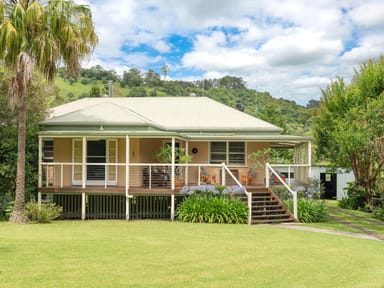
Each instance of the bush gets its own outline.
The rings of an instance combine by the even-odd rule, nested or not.
[[[2,195],[4,196],[0,196],[0,221],[7,221],[12,213],[13,212],[13,208],[14,202],[12,197],[8,195]]]
[[[384,207],[379,207],[381,208],[377,208],[373,211],[373,215],[372,217],[379,220],[384,221]]]
[[[61,216],[63,209],[59,206],[53,203],[42,203],[40,208],[39,210],[38,203],[34,202],[28,202],[25,206],[25,214],[31,221],[35,221],[39,223],[49,223],[53,220]]]
[[[324,193],[325,189],[323,185],[319,179],[315,178],[308,178],[306,184],[305,182],[303,186],[300,186],[295,189],[298,194],[298,198],[302,198],[318,200],[321,199]]]
[[[347,197],[343,197],[338,203],[339,207],[346,209],[356,210],[365,207],[366,203],[367,192],[365,188],[355,182],[351,182],[346,189],[347,193]]]
[[[185,199],[177,209],[176,214],[179,219],[184,222],[203,223],[227,223],[234,224],[247,223],[248,215],[248,210],[247,205],[240,200],[226,195],[214,195],[209,193],[207,194],[194,194]]]
[[[305,223],[311,223],[324,222],[328,220],[328,210],[326,206],[324,201],[301,198],[298,201],[298,221]],[[290,199],[283,201],[285,205],[293,214],[293,200]]]
[[[271,187],[273,191],[280,200],[285,200],[290,199],[292,198],[292,194],[284,186],[276,185]]]

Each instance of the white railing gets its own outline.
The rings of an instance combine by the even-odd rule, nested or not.
[[[233,173],[224,163],[220,164],[194,163],[185,164],[141,163],[88,163],[84,165],[80,163],[56,162],[42,162],[39,177],[39,188],[65,188],[74,186],[78,186],[84,188],[97,186],[106,188],[115,187],[124,187],[127,197],[130,188],[137,187],[144,187],[149,189],[162,188],[175,189],[176,179],[183,179],[183,185],[195,184],[200,185],[203,184],[226,185],[227,180],[231,180],[237,186],[242,187],[247,199],[249,213],[248,223],[251,223],[252,201],[252,194],[248,192]],[[202,182],[203,168],[210,176],[212,183]]]
[[[289,185],[290,185],[290,172],[288,175],[288,184],[282,179],[280,174],[268,163],[267,162],[265,167],[266,183],[266,187],[270,187],[270,173],[284,186],[291,194],[293,198],[293,209],[294,219],[298,219],[297,197],[297,192],[291,189]],[[297,166],[308,166],[306,165],[294,165]],[[277,165],[276,166],[280,167],[283,165]]]

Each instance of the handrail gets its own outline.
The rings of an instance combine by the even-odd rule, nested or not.
[[[246,189],[238,180],[229,169],[223,161],[222,166],[235,182],[239,187],[244,187],[244,191],[247,197],[248,215],[248,224],[251,225],[252,223],[252,193],[249,193]]]
[[[297,192],[291,189],[280,176],[273,168],[269,163],[266,163],[265,170],[266,168],[266,187],[269,187],[269,179],[270,181],[269,173],[269,169],[272,173],[272,174],[276,176],[276,177],[288,191],[292,194],[293,198],[293,210],[294,218],[297,219],[298,219],[297,196]]]

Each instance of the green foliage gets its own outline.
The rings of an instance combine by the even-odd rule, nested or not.
[[[16,183],[15,182],[16,174],[17,148],[17,129],[10,127],[0,127],[0,145],[0,196],[9,195],[13,200]],[[36,133],[31,130],[27,131],[26,156],[26,168],[25,189],[26,199],[30,199],[34,198],[37,185],[38,173],[37,168],[38,148],[37,146],[38,142]]]
[[[312,199],[317,200],[321,199],[324,193],[325,189],[320,180],[316,178],[308,178],[306,182],[305,182],[303,186],[300,186],[295,189],[298,195],[298,198]]]
[[[347,197],[343,197],[338,203],[339,207],[346,209],[348,209],[355,210],[364,208],[366,205],[367,192],[366,188],[359,184],[355,182],[350,182],[352,183],[349,183],[347,188],[344,189],[347,191]]]
[[[208,193],[203,194],[194,194],[185,199],[177,209],[176,214],[179,219],[184,222],[203,223],[225,223],[234,224],[247,223],[247,219],[248,209],[245,203],[238,199],[234,199],[230,197],[222,195],[215,195]]]
[[[278,198],[283,201],[284,200],[290,199],[292,198],[292,194],[283,186],[281,185],[273,185],[271,188]]]
[[[13,210],[13,203],[14,205],[13,197],[10,197],[12,196],[5,194],[7,195],[0,195],[0,221],[8,220]]]
[[[101,91],[100,87],[95,85],[91,87],[89,94],[90,97],[100,97],[102,92]]]
[[[328,210],[326,206],[324,201],[311,199],[299,198],[298,201],[298,221],[305,223],[311,223],[324,222],[328,220]],[[286,207],[292,212],[293,210],[293,199],[289,199],[283,201]]]
[[[377,208],[373,210],[373,214],[372,217],[379,220],[384,221],[384,207],[381,207]]]
[[[369,61],[361,65],[360,70],[356,70],[350,85],[346,85],[342,78],[338,78],[330,84],[328,88],[322,91],[323,95],[320,106],[320,110],[314,126],[315,137],[318,147],[317,152],[318,156],[332,161],[333,166],[352,169],[357,183],[365,187],[367,194],[366,200],[368,204],[372,196],[376,181],[384,164],[384,140],[382,136],[384,132],[384,86],[384,55],[378,62]]]
[[[292,163],[293,158],[292,151],[283,150],[271,148],[264,148],[266,149],[261,149],[256,151],[249,154],[248,155],[248,159],[250,159],[255,167],[256,168],[264,168],[267,162],[272,164],[274,163],[283,164],[283,163],[287,164]]]
[[[32,201],[25,204],[25,215],[32,221],[34,221],[40,223],[49,223],[51,222],[55,219],[61,216],[63,211],[62,207],[59,206],[54,203],[42,203],[40,209],[38,203]]]

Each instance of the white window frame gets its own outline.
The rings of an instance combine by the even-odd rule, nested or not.
[[[212,153],[211,148],[212,143],[225,143],[225,159],[224,161],[228,166],[233,167],[245,167],[247,164],[247,156],[246,158],[247,152],[247,146],[245,141],[211,141],[209,144],[209,163],[214,164],[221,164],[219,163],[213,163],[212,160]],[[244,163],[229,163],[229,156],[231,153],[229,150],[230,143],[242,143],[244,146]]]
[[[111,166],[107,165],[105,171],[105,177],[107,185],[117,185],[118,176],[118,172],[117,165],[113,166]],[[115,164],[119,163],[118,162],[118,149],[119,151],[118,143],[118,139],[105,139],[106,143],[106,163],[110,163],[109,160],[111,157],[110,152],[110,148],[111,142],[115,142],[116,148],[114,157],[115,159]],[[82,144],[82,139],[78,138],[74,138],[72,141],[72,163],[76,164],[82,164],[82,161],[81,163],[77,162],[75,163],[75,142],[81,142]],[[90,180],[86,179],[86,184],[89,185],[101,185],[99,186],[105,185],[105,180]],[[82,184],[82,180],[75,180],[75,175],[74,177],[75,169],[73,164],[72,166],[72,185],[80,185]],[[115,179],[111,180],[107,178],[109,178],[109,172],[111,169],[115,169]],[[87,141],[92,141],[97,139],[89,138],[91,139],[87,139]],[[87,148],[81,146],[83,150]],[[87,151],[85,151],[85,155],[87,155]]]

